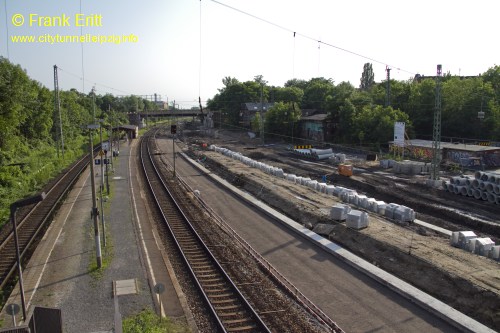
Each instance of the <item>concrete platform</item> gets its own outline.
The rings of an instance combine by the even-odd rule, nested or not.
[[[160,281],[165,287],[164,296],[161,300],[162,315],[192,323],[187,304],[178,299],[183,298],[182,292],[176,281],[171,279],[167,257],[156,233],[151,224],[144,196],[140,188],[139,178],[140,174],[136,168],[136,139],[128,144],[122,144],[120,156],[114,160],[114,174],[109,180],[113,190],[110,199],[105,205],[104,214],[106,225],[107,248],[103,247],[103,251],[111,251],[109,266],[97,275],[93,275],[91,265],[95,260],[95,247],[93,225],[90,215],[91,203],[90,172],[86,171],[70,192],[29,262],[23,271],[25,296],[28,312],[33,305],[47,306],[61,308],[65,332],[110,332],[114,329],[115,300],[118,299],[120,312],[123,317],[138,313],[145,308],[152,308],[159,312],[160,307],[157,295],[153,293],[153,286]],[[11,294],[6,304],[21,304],[18,284]],[[0,315],[3,320],[3,328],[11,326],[12,321],[3,309]],[[96,169],[96,184],[100,184],[100,167]]]

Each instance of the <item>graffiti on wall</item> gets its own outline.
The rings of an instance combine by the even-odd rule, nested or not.
[[[395,145],[390,145],[390,152],[398,155],[402,155],[419,160],[432,160],[432,148],[420,147],[419,147],[408,145],[404,147],[399,146]]]

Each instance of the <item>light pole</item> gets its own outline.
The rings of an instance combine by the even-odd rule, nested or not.
[[[99,230],[99,225],[98,216],[99,214],[96,201],[95,180],[93,162],[94,164],[93,154],[92,130],[100,127],[96,124],[92,124],[87,126],[89,130],[89,146],[90,166],[91,180],[92,202],[92,208],[91,215],[93,219],[94,223],[95,238],[97,267],[100,268],[102,267],[102,263],[101,248]]]
[[[17,201],[10,205],[10,217],[13,227],[15,244],[16,252],[16,256],[19,279],[19,283],[21,299],[23,314],[23,320],[26,320],[26,306],[24,294],[24,290],[22,274],[21,260],[18,241],[16,217],[17,208],[21,207],[26,206],[37,203],[45,199],[46,195],[44,191],[41,194],[23,199]]]
[[[99,119],[100,127],[100,141],[101,149],[99,153],[100,157],[101,180],[100,191],[100,218],[102,227],[103,239],[103,246],[106,247],[105,222],[104,219],[103,196],[104,186],[104,161],[103,157],[104,153],[102,146],[103,146],[102,131],[102,130],[104,119]]]

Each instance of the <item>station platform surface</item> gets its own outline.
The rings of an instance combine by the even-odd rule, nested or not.
[[[167,258],[149,219],[143,194],[138,183],[139,174],[134,163],[137,141],[132,140],[121,144],[120,153],[113,161],[114,172],[109,172],[111,194],[103,200],[106,242],[104,247],[101,220],[99,223],[103,260],[108,267],[99,272],[92,268],[96,266],[93,220],[90,215],[92,204],[90,170],[84,172],[67,197],[23,272],[24,287],[28,318],[34,306],[61,308],[62,313],[64,332],[112,332],[114,328],[115,305],[123,317],[135,314],[148,307],[158,312],[160,299],[162,314],[174,319],[189,321],[186,303],[179,300],[183,296],[179,286],[170,277]],[[19,284],[16,285],[6,304],[21,304]],[[5,313],[5,306],[0,316],[3,328],[14,326],[12,317]],[[94,173],[98,199],[101,180],[101,166],[95,166]],[[159,283],[163,283],[165,290],[159,299],[153,288]],[[16,317],[17,325],[22,324],[22,310]],[[100,210],[100,201],[97,205]]]

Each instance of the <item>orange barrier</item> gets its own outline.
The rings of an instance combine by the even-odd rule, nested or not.
[[[339,164],[338,169],[338,171],[339,175],[348,176],[352,176],[353,174],[353,166],[350,164]]]

